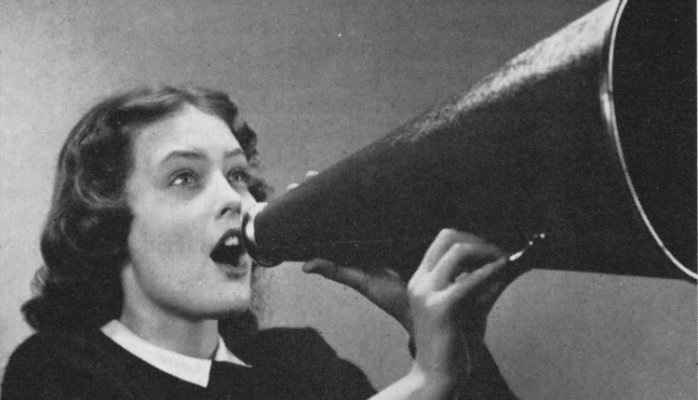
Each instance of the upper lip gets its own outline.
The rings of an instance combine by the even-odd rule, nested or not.
[[[214,254],[218,251],[223,248],[225,241],[232,237],[238,237],[238,243],[235,247],[236,253],[241,254],[244,250],[242,244],[242,232],[240,228],[234,228],[225,231],[220,237],[213,247],[210,252],[210,256],[213,258]],[[232,263],[236,260],[225,260]]]
[[[242,237],[242,232],[241,228],[235,228],[227,230],[221,235],[221,236],[214,246],[213,249],[217,248],[218,246],[223,244],[225,240],[229,239],[228,238],[237,236],[240,240]]]

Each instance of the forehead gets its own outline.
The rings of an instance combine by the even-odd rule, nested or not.
[[[187,105],[172,115],[144,126],[140,129],[134,141],[133,151],[135,164],[149,166],[156,164],[167,157],[170,153],[185,150],[193,150],[202,151],[211,157],[231,152],[241,147],[228,126],[221,118],[201,111],[193,106]]]

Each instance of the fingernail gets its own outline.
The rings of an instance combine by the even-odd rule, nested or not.
[[[314,273],[316,269],[317,265],[316,263],[312,263],[308,262],[308,263],[303,264],[302,269],[303,272],[308,273]]]

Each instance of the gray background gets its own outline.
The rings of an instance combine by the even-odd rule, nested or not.
[[[0,213],[0,369],[15,346],[30,333],[18,310],[29,295],[29,279],[41,262],[37,240],[48,205],[56,155],[68,131],[86,109],[108,93],[143,83],[166,82],[203,85],[223,89],[238,101],[248,122],[259,134],[265,176],[281,193],[289,182],[300,180],[306,170],[323,168],[412,117],[447,96],[465,89],[504,61],[601,3],[597,0],[473,1],[184,1],[31,1],[5,0],[0,3]],[[491,316],[487,341],[513,390],[523,399],[694,399],[696,394],[696,287],[687,282],[533,270],[506,290]],[[262,286],[266,293],[265,325],[314,326],[339,352],[362,367],[379,388],[402,375],[409,366],[405,335],[396,324],[350,290],[314,277],[305,277],[294,263],[270,271]]]

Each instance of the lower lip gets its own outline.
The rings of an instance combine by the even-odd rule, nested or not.
[[[224,272],[227,277],[232,278],[238,278],[243,277],[247,274],[249,270],[248,263],[241,257],[236,264],[228,264],[214,263],[222,272]]]

